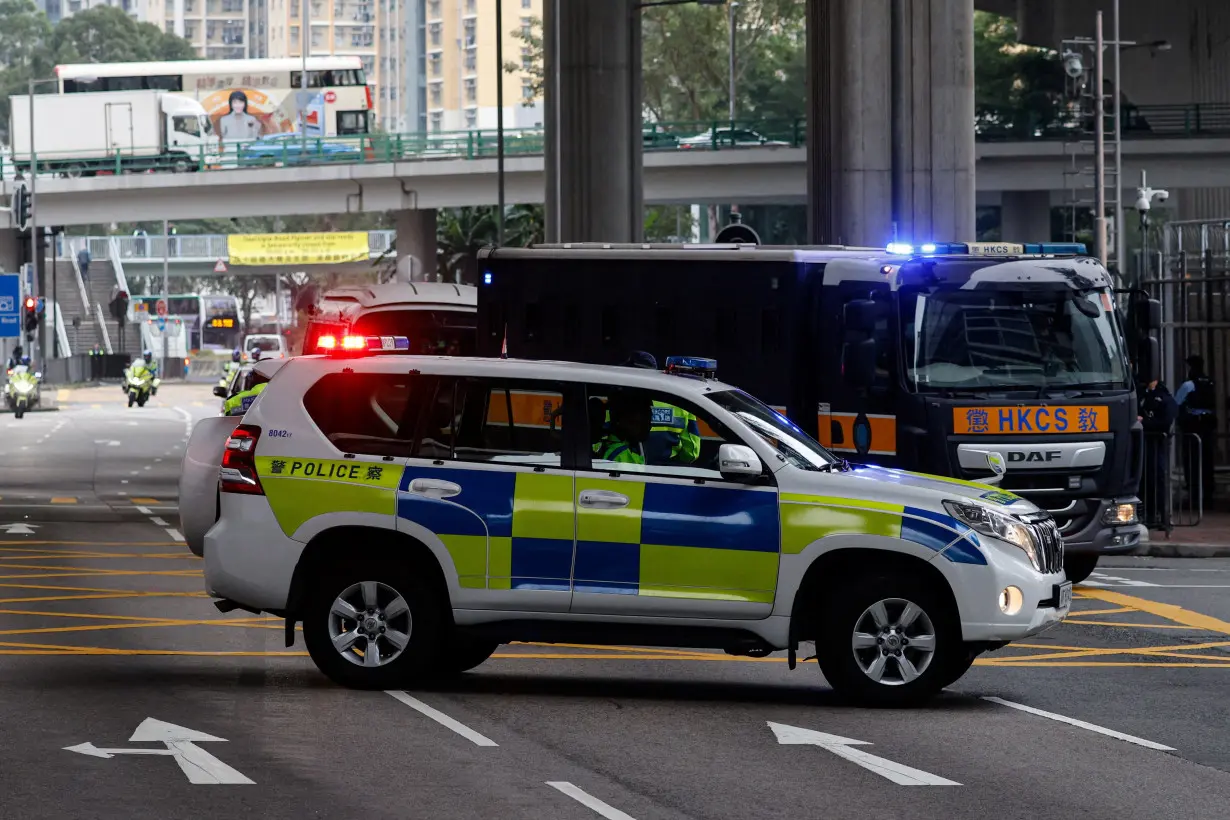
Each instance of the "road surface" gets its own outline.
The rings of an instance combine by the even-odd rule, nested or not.
[[[207,817],[537,820],[748,820],[752,818],[1115,818],[1212,818],[1230,815],[1230,561],[1111,560],[1078,591],[1072,618],[1053,632],[987,656],[929,708],[908,711],[856,709],[835,702],[813,661],[789,672],[783,657],[747,660],[718,653],[617,647],[515,645],[447,688],[393,694],[339,690],[315,671],[299,643],[285,648],[281,622],[240,612],[221,615],[202,592],[201,563],[181,544],[175,507],[178,464],[191,421],[218,411],[208,386],[167,385],[148,408],[128,410],[115,386],[65,392],[59,410],[0,423],[0,804],[2,817],[168,819]]]

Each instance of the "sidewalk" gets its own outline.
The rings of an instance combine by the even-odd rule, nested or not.
[[[1167,539],[1162,531],[1150,531],[1148,543],[1142,545],[1131,554],[1161,557],[1230,557],[1230,513],[1218,510],[1205,512],[1199,525],[1192,527],[1176,527]]]

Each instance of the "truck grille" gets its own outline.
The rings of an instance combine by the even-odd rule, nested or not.
[[[1028,527],[1038,547],[1042,573],[1052,574],[1061,571],[1063,567],[1063,542],[1053,518],[1048,515],[1024,517],[1023,523]]]

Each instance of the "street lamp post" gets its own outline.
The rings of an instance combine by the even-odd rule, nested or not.
[[[32,288],[37,291],[36,295],[42,295],[43,287],[40,283],[40,256],[42,250],[38,228],[37,211],[36,182],[38,174],[37,155],[35,144],[35,110],[34,97],[36,88],[40,85],[60,82],[57,78],[32,79],[28,83],[30,174],[28,189],[29,197],[29,222],[31,258]],[[38,352],[42,356],[45,345],[45,335],[44,326],[39,324]],[[54,303],[52,307],[53,323],[53,333],[56,327]]]
[[[303,159],[306,163],[307,151],[307,117],[308,95],[308,53],[310,38],[310,27],[309,0],[299,0],[302,4],[301,11],[301,35],[300,39],[301,49],[300,108],[302,148]]]
[[[729,31],[729,119],[733,130],[737,112],[736,101],[736,77],[737,57],[736,50],[737,46],[736,33],[736,13],[740,5],[740,2],[731,2],[728,7]]]

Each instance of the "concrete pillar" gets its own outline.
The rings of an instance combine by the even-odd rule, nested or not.
[[[397,261],[397,281],[404,282],[434,280],[437,269],[437,213],[435,209],[402,210],[395,214]]]
[[[890,0],[807,0],[809,80],[809,216],[813,242],[880,246],[892,240],[892,116]],[[904,206],[897,234],[901,240],[961,241],[975,235],[973,47],[973,0],[912,0],[905,4],[906,53]]]
[[[1001,206],[1001,237],[1003,241],[1021,243],[1051,241],[1051,210],[1050,193],[1046,191],[1007,191],[1002,193]]]
[[[23,238],[20,232],[15,229],[0,229],[0,273],[20,273],[20,264],[26,253],[23,243],[28,246],[28,239]]]
[[[643,233],[641,111],[641,20],[633,0],[544,0],[544,21],[546,165],[546,235],[549,242],[570,241],[639,242]]]

